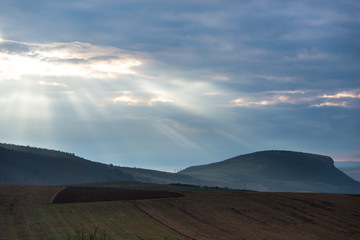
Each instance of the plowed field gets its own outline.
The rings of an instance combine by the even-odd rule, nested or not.
[[[21,240],[41,240],[45,239],[66,240],[66,234],[75,230],[92,231],[96,226],[111,233],[111,240],[129,239],[158,240],[193,239],[201,240],[262,239],[360,239],[360,195],[354,195],[296,193],[225,192],[185,192],[185,197],[135,200],[123,200],[103,202],[92,202],[57,204],[50,204],[65,187],[52,187],[16,186],[0,185],[0,240],[16,239]]]
[[[137,205],[154,218],[166,225],[194,239],[200,240],[219,239],[290,239],[294,240],[301,239],[332,239],[336,240],[355,239],[360,239],[360,195],[293,193],[229,192],[209,193],[211,192],[192,193],[188,198],[155,200],[151,201],[138,201]]]
[[[112,201],[128,200],[151,199],[165,198],[180,197],[184,197],[184,195],[178,192],[149,190],[131,189],[106,188],[102,187],[89,187],[69,186],[59,192],[54,199],[52,203],[68,203],[89,202]]]

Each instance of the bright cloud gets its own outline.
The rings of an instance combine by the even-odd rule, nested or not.
[[[77,42],[69,43],[33,44],[2,40],[0,43],[0,79],[19,79],[25,75],[30,75],[54,77],[65,77],[69,76],[73,77],[90,78],[116,78],[122,74],[136,74],[134,68],[143,64],[143,60],[124,51],[113,47],[108,47],[94,46],[90,44]]]
[[[159,97],[155,97],[151,98],[148,102],[148,105],[152,106],[153,105],[156,103],[170,103],[174,102],[173,100],[162,96],[157,96]]]
[[[347,102],[343,101],[341,102],[326,102],[318,104],[311,105],[314,107],[345,107],[347,106]]]
[[[202,94],[205,96],[213,96],[222,95],[225,93],[217,92],[206,92]]]
[[[331,99],[331,98],[335,99],[346,98],[351,98],[355,99],[360,98],[360,90],[355,90],[353,91],[344,91],[331,95],[325,94],[320,97],[322,98],[326,98]]]
[[[142,100],[128,95],[122,95],[124,96],[120,96],[112,99],[113,102],[116,103],[124,103],[128,105],[136,105],[142,102]]]
[[[173,100],[162,96],[158,96],[147,99],[145,98],[139,98],[129,95],[121,95],[123,96],[119,96],[112,99],[112,102],[116,103],[120,103],[128,105],[134,105],[153,106],[157,103],[171,103],[175,102]]]
[[[328,99],[328,101],[323,102],[314,104],[311,106],[316,107],[349,107],[356,106],[356,101],[359,101],[356,99],[360,99],[360,90],[356,89],[355,90],[343,91],[333,94],[323,94],[317,97],[320,99]]]
[[[37,82],[41,85],[47,86],[60,87],[67,87],[67,85],[63,83],[55,82],[50,82],[42,81]]]
[[[278,91],[270,91],[251,94],[244,94],[244,96],[232,100],[232,105],[238,107],[265,106],[277,105],[284,104],[299,105],[303,105],[311,107],[351,107],[356,105],[351,103],[360,98],[359,90],[345,91],[330,95],[326,94],[319,95],[317,91],[311,90],[303,91],[305,90],[280,90]],[[331,101],[327,101],[323,102],[323,99],[334,99]],[[337,101],[341,99],[345,99],[347,100]]]
[[[265,100],[257,101],[253,101],[246,99],[242,98],[238,98],[232,101],[236,107],[247,107],[255,105],[263,105],[261,106],[271,105],[275,103]]]
[[[264,106],[282,104],[303,104],[313,99],[307,96],[303,96],[305,93],[305,91],[299,90],[283,90],[281,91],[271,91],[263,92],[251,95],[249,95],[232,100],[233,106],[242,107],[260,106]]]

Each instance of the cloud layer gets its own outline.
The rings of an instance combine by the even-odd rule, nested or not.
[[[129,56],[126,52],[116,48],[106,47],[98,47],[90,44],[77,42],[69,43],[33,44],[23,43],[12,41],[0,40],[0,61],[1,71],[0,79],[19,79],[26,75],[32,75],[54,77],[70,77],[93,78],[116,78],[121,74],[136,74],[131,68],[141,65],[141,61],[134,56]]]
[[[32,1],[4,1],[0,10],[0,71],[1,141],[43,146],[72,151],[95,160],[126,165],[168,169],[215,161],[252,151],[267,149],[287,149],[313,152],[331,155],[338,159],[348,159],[359,154],[358,147],[360,132],[360,71],[359,66],[360,6],[357,1],[201,1],[96,1]]]

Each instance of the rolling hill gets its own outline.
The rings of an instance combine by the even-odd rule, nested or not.
[[[199,178],[209,182],[213,185],[238,189],[249,189],[262,191],[289,192],[320,192],[343,193],[360,193],[360,183],[354,180],[336,168],[333,161],[330,157],[319,155],[306,153],[287,151],[263,151],[250,154],[242,155],[220,162],[205,165],[189,167],[180,172],[180,173]]]
[[[18,150],[16,150],[0,147],[0,183],[5,184],[47,185],[55,185],[90,182],[97,182],[119,180],[135,180],[132,176],[114,167],[108,165],[90,161],[74,156],[56,156],[52,154]]]
[[[87,160],[70,153],[32,147],[7,144],[0,144],[0,184],[50,185],[57,185],[125,181],[133,181],[162,184],[179,183],[206,186],[216,186],[237,189],[247,189],[261,191],[302,192],[354,193],[360,193],[360,183],[352,179],[336,168],[333,161],[330,157],[314,154],[286,151],[266,151],[238,156],[224,161],[206,165],[189,167],[177,174],[146,169],[114,166]]]
[[[0,184],[44,185],[56,185],[119,181],[137,181],[164,184],[175,183],[202,184],[206,185],[204,182],[191,176],[138,168],[121,167],[90,161],[82,158],[70,153],[33,147],[8,144],[0,144]]]

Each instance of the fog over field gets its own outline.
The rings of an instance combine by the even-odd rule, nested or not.
[[[360,63],[359,59],[360,41],[360,2],[356,0],[284,1],[221,1],[217,0],[181,1],[78,0],[50,1],[0,0],[0,142],[59,149],[91,160],[118,165],[171,171],[222,160],[242,154],[263,150],[280,149],[315,153],[330,156],[336,161],[360,161]]]

